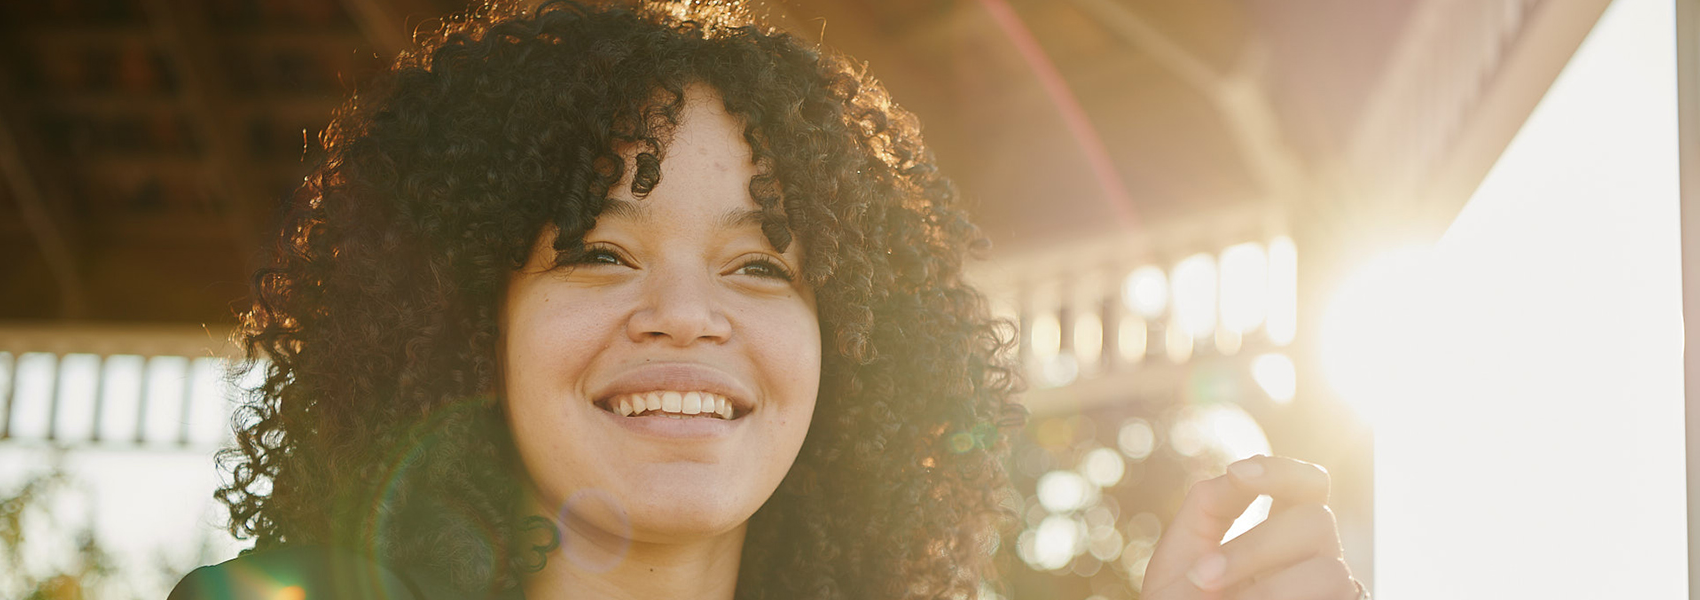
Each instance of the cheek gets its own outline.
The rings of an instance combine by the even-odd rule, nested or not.
[[[812,307],[803,306],[783,313],[784,318],[772,318],[777,312],[770,312],[760,340],[754,340],[759,350],[757,360],[771,386],[786,402],[785,410],[791,420],[800,421],[800,428],[806,430],[818,394],[821,366],[821,338],[820,327]]]
[[[504,341],[502,350],[504,387],[515,412],[526,413],[541,401],[557,402],[563,394],[581,394],[584,374],[589,370],[598,351],[608,345],[610,335],[618,333],[613,326],[614,316],[607,313],[610,303],[575,301],[558,293],[529,299],[514,306],[503,328]]]

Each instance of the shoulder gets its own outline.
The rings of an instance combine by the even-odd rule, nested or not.
[[[327,548],[306,546],[280,548],[250,553],[217,565],[202,567],[190,573],[172,591],[168,600],[311,600],[315,599],[358,600],[425,600],[425,596],[409,581],[367,557],[349,551]]]

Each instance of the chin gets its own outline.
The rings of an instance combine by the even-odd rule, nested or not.
[[[673,463],[634,469],[626,473],[628,479],[616,485],[635,541],[662,541],[670,539],[691,539],[721,535],[741,527],[773,491],[748,477],[698,463]]]
[[[669,501],[635,503],[630,513],[633,540],[653,542],[680,541],[716,537],[738,529],[743,526],[754,512],[753,508],[747,510],[726,502],[703,502],[701,497],[695,502],[685,506]]]

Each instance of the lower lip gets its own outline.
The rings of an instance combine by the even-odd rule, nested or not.
[[[676,418],[661,416],[626,417],[598,408],[597,412],[614,421],[616,425],[642,436],[672,440],[704,440],[728,436],[744,419],[729,420],[713,417],[696,417]]]

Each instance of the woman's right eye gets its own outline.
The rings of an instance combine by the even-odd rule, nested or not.
[[[572,264],[581,265],[627,265],[627,261],[613,248],[599,246],[589,246],[575,257],[568,257]]]
[[[604,249],[589,249],[585,253],[581,262],[590,263],[613,264],[617,265],[623,263],[619,256],[612,251]]]

